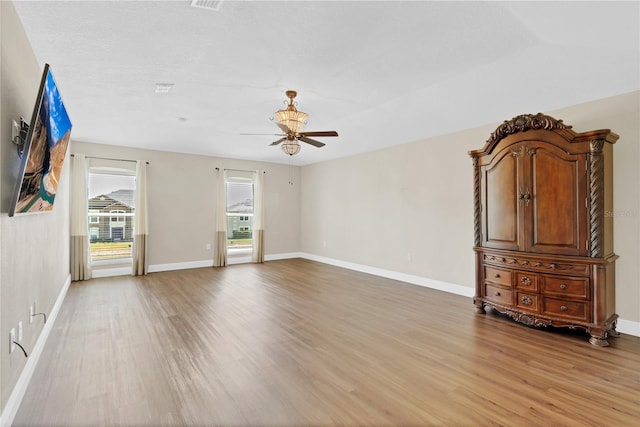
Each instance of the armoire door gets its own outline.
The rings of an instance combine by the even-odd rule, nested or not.
[[[531,142],[526,145],[523,161],[524,176],[523,185],[525,193],[520,202],[525,205],[525,250],[540,253],[571,255],[587,255],[587,209],[586,156],[567,154],[565,151],[550,144]]]
[[[521,162],[516,150],[506,150],[494,157],[490,163],[482,167],[482,219],[483,247],[511,250],[524,250],[524,245],[522,241],[522,234],[524,230],[521,226],[523,213],[518,203],[519,187],[519,182],[523,177]]]

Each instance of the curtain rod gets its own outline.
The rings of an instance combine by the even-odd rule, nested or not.
[[[109,160],[114,161],[133,162],[137,162],[137,160],[121,159],[110,158],[91,156],[84,156],[87,158],[96,159]],[[74,154],[70,154],[71,157],[74,157]],[[144,163],[149,164],[148,160]]]
[[[222,170],[231,171],[248,172],[256,172],[256,170],[248,170],[234,169],[230,169],[226,168]],[[221,169],[217,167],[214,169],[219,170]],[[263,174],[266,174],[266,171],[263,171]]]

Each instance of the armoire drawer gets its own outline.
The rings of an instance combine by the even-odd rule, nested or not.
[[[589,306],[587,302],[570,301],[545,297],[543,297],[542,304],[542,313],[546,315],[584,321],[588,321],[589,317]]]
[[[516,304],[515,304],[517,308],[529,311],[535,312],[539,312],[539,296],[536,294],[530,294],[522,292],[517,292],[516,295]]]
[[[537,292],[538,288],[539,278],[537,274],[528,272],[522,272],[518,271],[516,274],[515,287],[522,290],[529,292]]]
[[[484,268],[484,276],[486,281],[489,281],[494,283],[501,284],[508,286],[511,286],[511,271],[509,270],[497,268],[485,265]]]
[[[542,276],[542,293],[546,295],[552,295],[564,297],[578,298],[588,300],[590,297],[589,278],[569,278],[557,276]]]
[[[512,301],[513,291],[499,286],[495,286],[487,283],[485,286],[485,298],[494,302],[505,305],[512,305]]]

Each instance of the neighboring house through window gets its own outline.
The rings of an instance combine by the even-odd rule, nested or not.
[[[133,221],[135,213],[135,175],[129,171],[115,172],[111,168],[108,172],[90,169],[88,182],[89,198],[88,204],[89,226],[89,233],[91,245],[91,257],[92,263],[117,262],[131,262],[133,241]]]
[[[227,206],[226,210],[227,220],[227,249],[229,254],[239,253],[243,252],[250,251],[252,247],[252,230],[253,208],[253,183],[251,179],[241,178],[228,178],[226,185],[226,194]]]

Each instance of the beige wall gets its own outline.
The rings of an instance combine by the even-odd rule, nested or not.
[[[369,153],[307,166],[302,169],[302,206],[301,239],[302,251],[310,254],[432,279],[472,288],[474,283],[473,232],[473,182],[471,161],[466,151],[482,147],[499,122],[489,125]],[[635,92],[550,112],[552,116],[562,119],[578,132],[608,127],[622,136],[614,148],[615,180],[614,189],[615,231],[615,250],[620,256],[617,266],[617,311],[624,320],[640,322],[639,262],[640,258],[640,180],[637,163],[640,158],[639,93]]]
[[[299,167],[291,167],[294,185],[289,185],[289,166],[284,165],[148,150],[72,141],[71,152],[91,156],[149,161],[147,175],[148,185],[149,230],[149,266],[206,261],[213,260],[213,251],[205,249],[208,242],[214,248],[216,180],[216,167],[249,170],[267,170],[264,180],[265,186],[265,255],[275,255],[299,251],[299,208]]]
[[[19,162],[14,145],[9,143],[11,136],[10,120],[30,119],[43,68],[37,62],[12,3],[0,1],[1,34],[0,87],[1,96],[0,119],[0,171],[1,175],[0,198],[0,315],[0,367],[1,377],[0,382],[1,406],[3,410],[20,374],[24,368],[26,360],[19,348],[9,355],[9,330],[22,321],[24,328],[22,344],[29,353],[32,349],[44,325],[41,317],[29,324],[29,306],[36,300],[38,311],[49,313],[69,275],[69,161],[64,165],[53,212],[9,218],[7,214],[9,203],[17,177]]]

